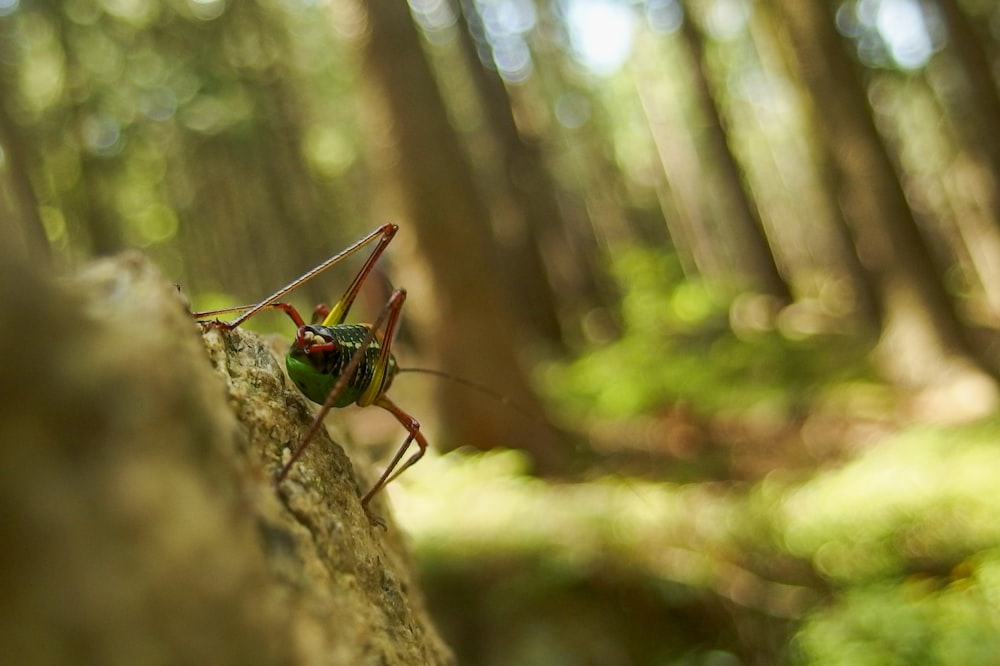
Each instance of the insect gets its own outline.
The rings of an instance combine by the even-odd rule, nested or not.
[[[363,407],[374,404],[390,412],[407,431],[407,436],[373,487],[363,496],[361,503],[367,514],[369,503],[375,495],[423,456],[428,444],[416,419],[401,409],[385,395],[399,369],[390,350],[407,292],[402,289],[394,289],[375,321],[370,324],[349,324],[345,321],[363,283],[398,230],[398,225],[386,224],[278,290],[257,304],[196,313],[192,315],[204,325],[227,330],[234,329],[265,309],[277,309],[286,313],[297,325],[295,337],[286,356],[286,368],[289,376],[306,397],[321,406],[305,434],[277,475],[276,480],[281,482],[318,432],[326,415],[331,409],[356,404]],[[374,248],[342,297],[331,307],[317,306],[313,316],[321,322],[306,324],[295,308],[278,300],[334,265],[373,243]],[[244,312],[228,323],[213,318],[231,312]],[[402,462],[413,442],[418,449]]]

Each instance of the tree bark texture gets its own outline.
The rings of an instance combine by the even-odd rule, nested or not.
[[[279,487],[273,481],[283,453],[297,442],[312,417],[303,398],[290,388],[268,346],[254,333],[207,331],[202,337],[177,292],[140,255],[132,254],[95,263],[66,284],[56,285],[11,262],[0,260],[0,277],[9,288],[0,291],[0,411],[0,654],[10,664],[145,664],[450,664],[452,659],[424,612],[410,560],[394,525],[385,531],[371,525],[360,506],[359,491],[369,480],[358,481],[345,451],[322,434]]]

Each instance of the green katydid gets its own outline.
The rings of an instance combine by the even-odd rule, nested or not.
[[[417,420],[397,406],[385,395],[399,369],[390,350],[407,292],[395,288],[373,324],[347,324],[345,320],[364,282],[399,228],[393,224],[385,224],[254,305],[193,313],[203,325],[228,330],[234,329],[265,309],[280,309],[296,323],[297,332],[285,359],[288,375],[305,396],[321,406],[309,428],[277,475],[277,482],[282,481],[313,439],[330,409],[355,404],[363,407],[374,404],[390,412],[407,431],[407,436],[375,484],[360,500],[367,513],[368,504],[377,493],[422,457],[428,445]],[[320,323],[306,324],[295,308],[278,300],[327,269],[375,242],[375,246],[344,294],[332,307],[318,306],[315,315],[322,318]],[[243,312],[235,319],[226,323],[213,318],[228,312]],[[418,448],[409,458],[403,459],[414,442]]]

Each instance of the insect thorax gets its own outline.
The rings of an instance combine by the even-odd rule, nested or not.
[[[306,332],[337,344],[335,349],[306,353],[296,340],[286,356],[286,367],[290,378],[307,398],[319,404],[323,404],[369,333],[369,326],[364,324],[341,324],[332,326],[311,325],[305,326]],[[362,360],[346,385],[331,406],[343,407],[357,402],[374,381],[380,381],[379,394],[387,390],[397,371],[395,359],[391,355],[384,376],[377,379],[378,358],[383,344],[377,336],[363,352]]]

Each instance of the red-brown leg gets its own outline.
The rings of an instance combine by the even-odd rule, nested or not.
[[[407,430],[408,435],[391,460],[376,483],[361,500],[362,506],[367,512],[369,503],[374,496],[406,470],[422,458],[428,446],[426,439],[420,431],[420,423],[413,417],[401,409],[385,396],[380,396],[375,404],[390,412]],[[413,441],[417,442],[418,450],[401,465],[400,464]]]
[[[224,330],[232,330],[245,321],[245,316],[231,322],[224,322],[217,319],[202,321],[207,318],[233,312],[243,312],[255,308],[259,311],[266,308],[283,310],[294,322],[298,328],[304,326],[304,322],[300,314],[292,305],[285,303],[271,303],[260,308],[258,304],[252,305],[238,306],[209,311],[192,313],[193,318],[206,327],[212,327]]]
[[[342,323],[363,282],[379,257],[398,230],[398,225],[386,224],[350,246],[284,286],[257,304],[247,307],[241,316],[223,326],[226,330],[234,329],[264,309],[274,306],[279,299],[342,260],[350,256],[377,239],[378,243],[343,297],[336,303],[324,324],[329,325],[328,321],[331,317],[339,319],[334,323]],[[243,306],[226,310],[215,311],[215,313],[244,310]],[[213,315],[211,312],[202,314]]]

